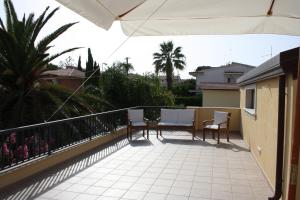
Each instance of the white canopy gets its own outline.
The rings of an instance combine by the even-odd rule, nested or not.
[[[213,34],[271,34],[300,35],[300,0],[56,0],[59,2],[99,26],[108,30],[115,20],[120,20],[124,33],[128,35],[190,35]]]

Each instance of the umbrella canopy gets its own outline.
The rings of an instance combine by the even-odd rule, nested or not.
[[[300,0],[201,0],[56,0],[59,2],[99,26],[108,30],[115,20],[119,20],[125,34],[130,35],[186,35],[217,34],[271,34],[300,35]]]

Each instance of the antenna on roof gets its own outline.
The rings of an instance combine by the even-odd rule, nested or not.
[[[265,57],[270,56],[271,59],[273,56],[272,44],[270,47],[270,54],[263,55],[262,58]]]

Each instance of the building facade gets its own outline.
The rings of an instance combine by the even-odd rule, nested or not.
[[[299,56],[299,47],[279,54],[243,76],[238,81],[240,87],[241,97],[240,101],[241,113],[241,130],[244,140],[248,145],[254,157],[274,190],[278,190],[278,188],[282,188],[282,199],[287,199],[289,185],[291,176],[296,180],[298,179],[298,195],[296,199],[300,199],[300,173],[291,175],[291,165],[292,142],[295,111],[297,72]]]
[[[210,67],[208,66],[198,67],[195,72],[190,72],[190,75],[196,77],[196,87],[194,92],[198,93],[202,91],[203,101],[203,107],[240,107],[240,93],[239,88],[236,82],[237,79],[245,73],[254,68],[253,66],[243,64],[235,62],[230,63],[230,64],[218,67]]]

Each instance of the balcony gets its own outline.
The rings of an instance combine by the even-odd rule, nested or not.
[[[232,109],[233,116],[232,131],[229,144],[222,136],[220,145],[208,135],[208,139],[204,142],[201,135],[200,126],[198,126],[197,139],[192,142],[190,133],[183,131],[164,131],[163,137],[156,138],[156,132],[151,129],[149,141],[143,138],[141,132],[137,132],[131,142],[124,138],[124,133],[120,133],[124,124],[121,123],[125,116],[124,110],[109,113],[105,115],[108,123],[102,123],[103,130],[99,131],[99,126],[89,126],[91,133],[87,139],[75,140],[60,146],[53,146],[46,151],[42,152],[34,158],[27,158],[21,157],[8,165],[3,164],[2,175],[8,173],[12,174],[20,168],[36,163],[36,170],[41,165],[37,162],[50,159],[55,160],[57,155],[64,153],[64,148],[72,152],[86,150],[78,156],[61,163],[6,188],[5,192],[1,192],[0,199],[85,199],[181,199],[235,199],[240,200],[267,199],[273,192],[258,165],[237,131],[239,121],[239,109]],[[110,142],[100,146],[93,144],[97,140],[102,140],[111,134],[103,129],[113,122],[118,122],[111,126],[114,131],[119,132],[120,137],[114,137]],[[88,121],[90,125],[95,125],[96,119],[104,118],[104,114],[89,118],[77,118],[76,129],[84,131],[84,124]],[[196,118],[197,122],[208,116],[216,108],[198,108]],[[27,128],[19,130],[13,130],[23,138],[32,130]],[[155,117],[156,109],[145,108],[149,116]],[[66,122],[48,124],[46,130],[50,130],[49,127],[58,127]],[[57,136],[52,129],[47,136],[47,141]],[[96,145],[92,150],[88,150],[82,145]],[[69,134],[74,133],[75,126],[68,127]],[[35,130],[42,130],[42,127],[34,127]]]

